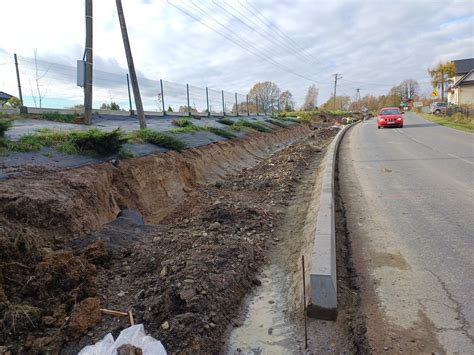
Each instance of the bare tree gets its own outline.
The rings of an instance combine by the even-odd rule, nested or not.
[[[319,91],[313,83],[308,89],[303,107],[304,110],[309,111],[316,109],[317,99]]]
[[[402,82],[399,87],[403,98],[411,99],[419,95],[420,89],[420,87],[417,81],[412,79],[407,79]]]
[[[284,110],[285,111],[293,111],[295,106],[295,104],[292,93],[288,90],[286,90],[280,94],[279,100],[280,108]]]
[[[254,99],[255,97],[258,101],[258,106],[262,108],[263,112],[267,113],[272,106],[277,104],[280,94],[280,89],[275,83],[268,81],[264,82],[260,82],[255,84],[251,89],[249,93],[250,98]]]
[[[39,108],[42,108],[42,102],[47,93],[47,91],[49,86],[49,84],[43,92],[41,81],[44,77],[49,71],[49,67],[42,73],[40,73],[38,68],[37,49],[34,49],[35,77],[34,75],[35,83],[35,89],[34,91],[30,80],[30,86],[32,97],[36,108],[37,107],[39,102]]]

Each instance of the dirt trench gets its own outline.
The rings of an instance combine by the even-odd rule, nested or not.
[[[215,353],[220,351],[226,327],[234,322],[241,300],[252,286],[260,284],[258,272],[265,261],[267,248],[273,244],[295,190],[314,155],[324,155],[324,147],[336,132],[323,129],[314,132],[310,124],[301,124],[269,134],[256,134],[241,140],[221,142],[187,151],[182,154],[169,153],[64,171],[7,180],[0,185],[0,341],[14,353],[32,354],[45,352],[71,354],[111,332],[115,335],[128,325],[128,319],[102,315],[99,307],[125,311],[132,310],[136,320],[145,324],[147,331],[162,341],[170,353]],[[128,218],[114,219],[123,208],[137,209],[144,215],[147,226]],[[295,143],[306,137],[309,141]]]

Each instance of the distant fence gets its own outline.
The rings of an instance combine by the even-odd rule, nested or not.
[[[458,106],[456,107],[448,107],[447,111],[447,115],[450,116],[458,112],[463,114],[467,116],[468,117],[472,117],[473,113],[474,115],[474,110],[472,107],[466,106]]]
[[[139,74],[138,78],[144,110],[148,113],[164,114],[205,115],[253,115],[265,112],[263,106],[256,97],[219,90],[172,82],[160,79],[154,80]],[[79,111],[83,111],[83,88],[77,86],[77,70],[75,66],[50,62],[35,58],[17,56],[18,73],[23,99],[23,105],[32,108],[69,109]],[[93,69],[93,109],[98,110],[113,102],[119,105],[120,111],[134,111],[134,101],[131,92],[126,72],[119,74]],[[19,93],[14,56],[0,51],[0,91],[6,91],[10,94],[18,97]],[[278,110],[278,103],[274,102],[270,107],[266,106],[266,112],[273,112]]]

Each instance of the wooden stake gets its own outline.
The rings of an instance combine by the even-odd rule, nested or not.
[[[307,323],[306,304],[306,294],[305,275],[305,270],[304,255],[302,255],[302,262],[303,290],[303,304],[304,308],[303,309],[304,315],[304,319],[305,339],[305,349],[309,348],[308,347],[307,327]]]
[[[132,326],[135,324],[133,316],[131,309],[128,313],[129,317],[130,323]]]
[[[101,312],[108,315],[122,317],[130,315],[128,314],[130,313],[117,311],[106,309],[100,309]]]

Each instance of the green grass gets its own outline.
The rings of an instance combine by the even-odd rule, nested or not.
[[[179,127],[185,127],[193,125],[189,117],[183,117],[178,119],[173,119],[172,122],[173,125]]]
[[[56,112],[47,112],[40,114],[37,118],[37,119],[53,121],[57,122],[74,123],[83,123],[84,119],[85,118],[81,115],[71,114],[63,114]]]
[[[8,129],[12,127],[12,120],[6,119],[0,119],[0,137],[3,137],[5,133]]]
[[[6,143],[9,151],[18,152],[26,152],[37,151],[44,147],[50,147],[67,154],[87,154],[108,155],[118,152],[122,146],[128,139],[120,128],[107,132],[96,129],[92,129],[85,131],[54,131],[46,129],[39,130],[35,133],[28,134],[23,136],[17,141],[9,141]]]
[[[130,138],[136,141],[140,141],[149,143],[165,148],[181,152],[184,148],[185,150],[185,145],[182,141],[170,134],[155,131],[148,129],[143,129],[131,133]]]
[[[207,131],[211,132],[217,135],[225,138],[230,139],[236,138],[236,135],[229,131],[225,129],[214,127],[206,127]]]
[[[284,120],[272,119],[266,119],[265,121],[271,124],[276,125],[276,126],[285,128],[286,127],[290,124],[286,123],[284,123]]]
[[[266,133],[271,132],[271,129],[260,122],[255,121],[255,122],[248,121],[241,119],[239,119],[236,123],[237,126],[242,126],[251,128],[257,130],[257,131]]]
[[[456,129],[467,132],[474,133],[474,118],[468,118],[467,116],[457,113],[451,116],[436,115],[429,113],[419,113],[417,114],[428,120],[436,123],[441,125]]]
[[[119,151],[118,154],[119,159],[124,159],[122,160],[129,159],[130,159],[134,157],[134,155],[131,151],[127,149],[122,147]]]
[[[169,131],[169,132],[176,133],[185,133],[196,132],[205,130],[204,127],[193,125],[192,124],[184,127],[174,128]]]
[[[227,118],[220,118],[222,119],[217,119],[217,123],[218,122],[220,123],[228,126],[232,126],[234,123],[235,122]]]
[[[204,131],[208,131],[228,139],[231,139],[236,137],[234,134],[225,129],[208,126],[203,126],[189,125],[189,126],[171,129],[170,132],[175,133],[186,133]]]

